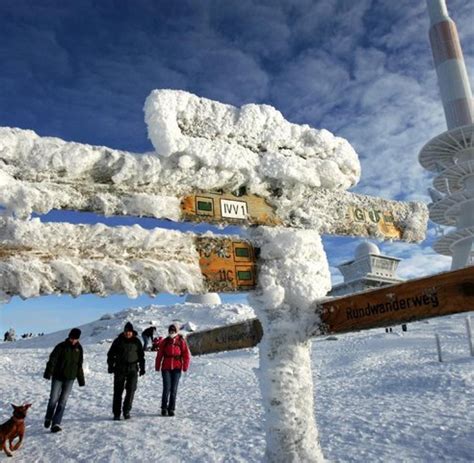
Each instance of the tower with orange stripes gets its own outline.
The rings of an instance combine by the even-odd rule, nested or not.
[[[437,174],[433,182],[434,188],[431,192],[433,203],[429,205],[431,221],[439,224],[454,227],[435,243],[434,248],[437,253],[452,256],[452,269],[458,269],[474,263],[473,245],[474,241],[474,104],[468,76],[456,27],[449,15],[445,0],[426,0],[430,19],[430,29],[429,34],[436,72],[448,130],[429,141],[421,150],[419,160],[423,167]]]

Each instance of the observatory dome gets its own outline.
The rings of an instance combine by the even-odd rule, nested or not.
[[[214,305],[221,304],[222,302],[220,296],[216,293],[206,293],[208,294],[194,295],[190,294],[186,296],[185,302],[189,303],[200,304]]]
[[[357,259],[361,258],[370,254],[380,255],[380,251],[377,245],[373,243],[366,241],[364,241],[358,245],[355,251],[355,258]]]

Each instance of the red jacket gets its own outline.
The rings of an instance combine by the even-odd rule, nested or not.
[[[190,360],[190,354],[189,349],[185,340],[181,335],[178,335],[173,338],[169,337],[164,338],[160,343],[155,363],[155,371],[166,370],[179,369],[186,373],[189,366]]]

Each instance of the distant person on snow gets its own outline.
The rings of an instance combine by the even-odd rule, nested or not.
[[[152,346],[154,335],[155,333],[157,328],[155,326],[151,326],[147,328],[142,332],[142,337],[144,345],[144,350],[147,351],[148,349],[148,345]]]
[[[52,423],[51,432],[55,433],[62,430],[60,426],[68,398],[73,386],[74,381],[76,378],[80,387],[85,385],[83,366],[83,350],[79,340],[81,334],[81,330],[77,328],[73,328],[69,333],[68,338],[64,341],[55,346],[48,360],[43,377],[48,380],[52,378],[50,395],[44,423],[44,427],[48,429]]]
[[[107,354],[108,372],[114,375],[113,410],[114,420],[120,420],[122,410],[124,419],[129,419],[138,380],[138,372],[140,376],[145,375],[145,360],[144,351],[141,342],[137,337],[137,333],[130,322],[126,322],[123,332],[114,340]],[[122,397],[124,389],[126,390],[125,398],[122,405]]]
[[[162,371],[163,387],[161,409],[162,416],[175,416],[175,411],[176,399],[179,380],[182,372],[187,372],[190,362],[190,353],[185,339],[179,334],[177,325],[173,324],[168,327],[168,336],[161,341],[158,351],[155,363],[155,371]]]
[[[16,334],[14,329],[12,328],[10,328],[4,335],[4,341],[7,342],[11,342],[15,341]]]

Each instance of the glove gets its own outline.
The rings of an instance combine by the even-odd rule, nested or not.
[[[113,374],[114,372],[114,367],[111,365],[109,365],[108,368],[108,372],[109,374]]]
[[[85,382],[79,382],[79,387],[84,387],[85,386]]]
[[[50,380],[51,378],[51,374],[47,372],[45,372],[43,376],[44,379]]]
[[[145,375],[145,370],[144,369],[140,369],[139,374],[139,376],[141,376]]]

